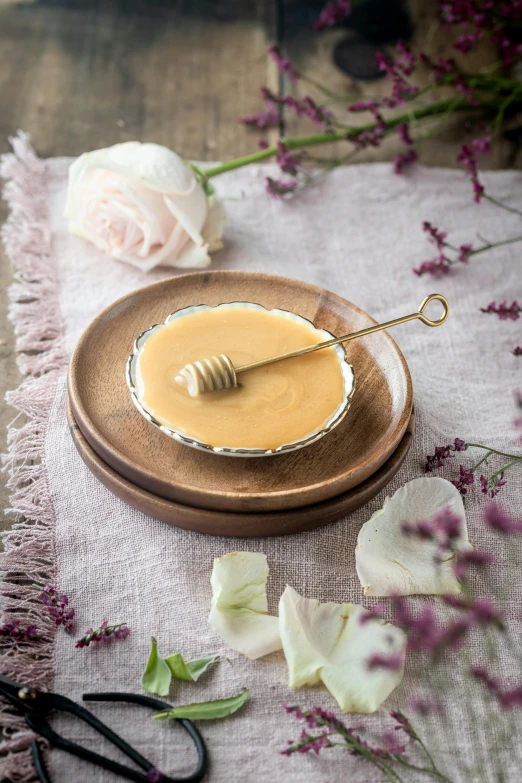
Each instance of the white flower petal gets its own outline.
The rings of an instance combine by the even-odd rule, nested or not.
[[[211,578],[212,600],[209,622],[213,629],[235,650],[252,659],[256,659],[281,648],[279,633],[278,618],[267,615],[266,583],[269,571],[266,557],[263,553],[241,552],[234,552],[215,559]]]
[[[199,186],[192,171],[176,153],[166,147],[151,143],[127,142],[83,154],[72,166],[80,161],[89,168],[97,168],[111,171],[133,180],[137,180],[140,184],[160,193],[175,193],[181,195],[188,195]],[[83,167],[78,166],[78,171]]]
[[[216,252],[224,247],[222,238],[227,216],[224,203],[214,195],[208,198],[208,212],[206,220],[201,233],[204,240],[207,244],[209,253]]]
[[[460,492],[448,481],[438,477],[422,477],[408,482],[391,497],[386,499],[383,508],[379,510],[361,527],[355,552],[356,569],[365,595],[378,596],[425,594],[459,594],[460,585],[453,571],[454,557],[448,556],[441,564],[436,561],[438,546],[437,541],[425,541],[402,532],[401,526],[405,523],[415,523],[432,520],[440,512],[447,508],[461,519],[462,540],[456,542],[458,548],[463,549],[473,548],[469,542],[464,507]]]
[[[280,600],[279,617],[281,639],[289,671],[289,687],[296,688],[323,682],[344,712],[374,712],[402,680],[406,642],[406,636],[402,630],[375,618],[361,623],[361,617],[369,614],[363,607],[349,603],[340,604],[319,602],[301,597],[293,588],[287,586]],[[371,657],[377,653],[385,657],[400,656],[400,665],[397,670],[381,668],[370,670],[368,664]]]
[[[168,266],[178,268],[203,268],[209,266],[211,263],[207,245],[197,245],[190,241],[178,254],[174,254],[170,260],[167,256],[162,262],[162,266]]]
[[[188,196],[175,195],[171,196],[164,196],[166,206],[179,223],[182,225],[194,243],[198,245],[203,245],[204,241],[201,232],[207,216],[207,205],[206,196],[201,187],[197,184],[197,188],[191,192]]]

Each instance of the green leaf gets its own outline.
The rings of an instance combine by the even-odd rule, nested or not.
[[[197,681],[202,674],[214,663],[219,659],[219,655],[214,655],[188,662],[185,662],[181,652],[167,657],[165,661],[169,668],[173,676],[177,679],[188,681]]]
[[[159,656],[157,648],[157,642],[155,638],[151,636],[151,650],[145,670],[142,676],[142,686],[144,690],[161,696],[166,696],[169,692],[172,675],[171,671],[164,659]]]
[[[174,707],[173,709],[159,712],[153,715],[153,719],[160,720],[171,718],[197,720],[211,720],[226,717],[234,713],[244,705],[248,698],[248,692],[245,688],[241,693],[235,696],[223,699]]]

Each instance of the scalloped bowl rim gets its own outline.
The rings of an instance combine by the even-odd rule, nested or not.
[[[190,437],[176,428],[161,424],[142,404],[137,389],[136,371],[138,357],[147,339],[156,331],[178,319],[206,309],[232,308],[237,309],[245,307],[279,315],[299,323],[305,323],[310,326],[325,340],[336,337],[330,331],[316,327],[310,319],[287,310],[276,308],[269,309],[257,303],[234,301],[213,306],[204,304],[188,306],[175,311],[168,316],[163,323],[153,325],[141,333],[135,340],[132,352],[127,360],[126,377],[132,400],[139,413],[151,424],[169,437],[184,445],[200,450],[220,455],[240,457],[264,457],[273,456],[303,448],[317,441],[332,430],[342,421],[349,409],[355,388],[355,374],[342,345],[334,346],[334,351],[337,356],[343,378],[343,399],[332,415],[320,430],[315,430],[307,436],[281,445],[272,449],[260,449],[244,447],[214,446],[194,437]]]

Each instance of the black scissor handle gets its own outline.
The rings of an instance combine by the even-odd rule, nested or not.
[[[96,753],[62,737],[53,730],[42,712],[34,712],[25,715],[26,723],[37,733],[49,741],[53,746],[137,783],[148,783],[149,779],[147,775]],[[49,708],[70,713],[87,723],[119,749],[147,773],[154,768],[153,764],[142,756],[120,737],[85,708],[65,697],[54,694],[38,694],[49,702]],[[190,721],[180,720],[178,721],[189,734],[195,743],[198,753],[198,764],[195,773],[177,779],[164,774],[163,783],[198,783],[205,775],[208,763],[206,747],[199,731]],[[105,701],[134,703],[156,709],[171,709],[171,704],[137,694],[121,693],[107,693],[105,694],[85,694],[83,698],[87,701]],[[33,751],[33,759],[38,753],[38,746]]]
[[[82,698],[86,701],[109,702],[118,702],[131,703],[148,707],[154,710],[168,710],[172,708],[171,704],[151,697],[138,694],[111,692],[101,693],[84,694]],[[176,782],[181,781],[197,783],[203,778],[207,771],[208,765],[208,754],[206,746],[201,733],[192,721],[185,719],[176,719],[175,721],[185,729],[195,744],[198,755],[198,765],[194,773],[187,777],[175,779]],[[174,779],[163,779],[168,783],[168,780],[174,780]]]

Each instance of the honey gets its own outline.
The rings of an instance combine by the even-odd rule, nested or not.
[[[275,311],[268,311],[245,305],[227,305],[197,310],[179,317],[151,333],[141,347],[137,361],[136,390],[143,407],[161,423],[185,435],[216,447],[259,449],[274,449],[282,445],[303,439],[323,429],[339,410],[345,398],[345,383],[341,369],[342,360],[334,347],[248,371],[238,377],[241,386],[192,397],[175,379],[185,365],[205,357],[225,353],[238,366],[320,342],[328,338],[306,321]]]

